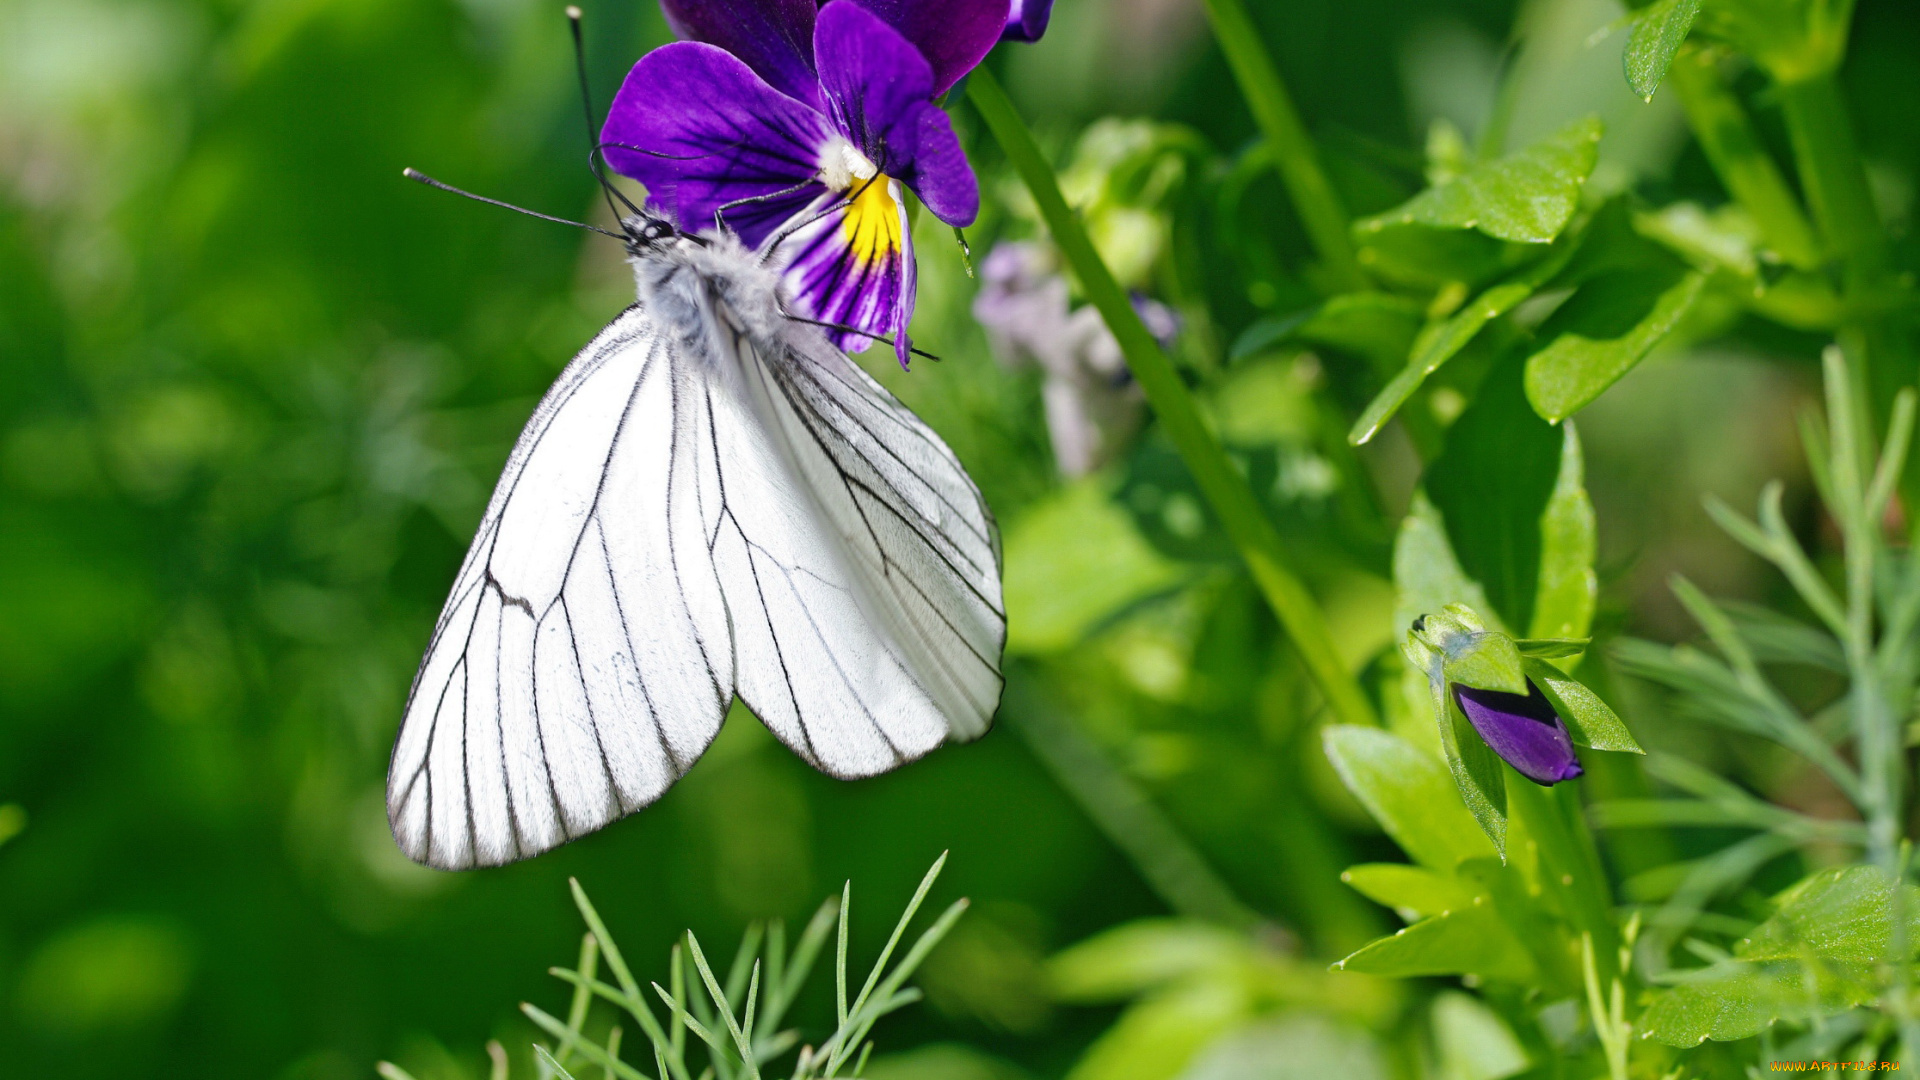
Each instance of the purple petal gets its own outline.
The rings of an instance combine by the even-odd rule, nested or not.
[[[911,168],[900,176],[934,215],[947,224],[962,227],[972,224],[977,217],[980,200],[978,184],[947,114],[937,106],[927,105],[918,113],[916,139]]]
[[[931,96],[938,97],[981,61],[1007,28],[1010,0],[856,0],[901,33],[930,62],[934,76]]]
[[[892,335],[904,366],[907,356],[906,327],[913,311],[917,282],[903,193],[897,184],[878,179],[857,191],[850,205],[836,207],[794,234],[780,246],[788,256],[783,275],[797,306],[810,318],[848,328],[828,331],[828,336],[842,348],[852,352],[870,346],[873,336]]]
[[[773,89],[741,61],[716,46],[682,41],[653,50],[634,66],[614,100],[601,135],[614,170],[647,185],[650,200],[690,230],[710,226],[716,212],[727,206],[725,220],[751,248],[824,193],[815,179],[821,150],[835,134],[828,119],[816,110]],[[728,207],[746,198],[758,201]]]
[[[738,57],[774,88],[802,102],[818,105],[818,90],[813,65],[812,39],[817,0],[662,0],[662,7],[669,25],[679,37],[716,46]]]
[[[1583,775],[1566,728],[1541,691],[1530,683],[1527,696],[1453,685],[1455,700],[1481,737],[1498,755],[1526,777],[1544,786]]]
[[[1049,24],[1053,0],[1013,0],[1000,41],[1036,42],[1043,36]]]
[[[898,175],[909,166],[917,141],[917,121],[931,94],[933,70],[912,43],[875,15],[849,0],[836,0],[821,8],[815,29],[814,48],[826,110],[846,137],[884,172]]]

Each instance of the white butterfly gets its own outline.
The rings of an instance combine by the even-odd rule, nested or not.
[[[397,843],[413,860],[448,869],[502,864],[535,855],[653,802],[705,752],[737,694],[789,748],[823,771],[843,779],[875,775],[923,755],[947,739],[968,740],[985,733],[1000,696],[1004,628],[997,528],[976,487],[943,441],[811,326],[784,316],[775,275],[728,235],[689,236],[662,220],[636,216],[623,223],[639,297],[578,355],[539,404],[511,454],[415,679],[390,764],[387,813]]]

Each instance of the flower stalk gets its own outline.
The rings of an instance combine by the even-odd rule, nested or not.
[[[1114,336],[1166,432],[1251,571],[1253,577],[1301,655],[1309,673],[1341,723],[1379,726],[1374,708],[1336,649],[1324,613],[1300,579],[1289,569],[1280,537],[1242,474],[1231,463],[1166,352],[1156,342],[1061,194],[1053,169],[996,79],[986,69],[976,69],[968,81],[968,95],[1034,198],[1055,243]]]
[[[1266,140],[1273,161],[1309,237],[1341,292],[1368,288],[1368,282],[1355,253],[1350,232],[1350,218],[1321,167],[1317,153],[1275,65],[1262,44],[1259,33],[1241,0],[1207,0],[1206,7],[1216,38]]]

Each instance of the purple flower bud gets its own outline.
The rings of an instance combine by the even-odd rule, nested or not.
[[[1457,704],[1487,745],[1523,776],[1545,786],[1580,776],[1584,772],[1577,759],[1566,726],[1538,687],[1529,682],[1526,696],[1474,688],[1458,684],[1450,686]]]

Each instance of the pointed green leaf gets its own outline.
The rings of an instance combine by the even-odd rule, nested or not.
[[[1627,81],[1636,94],[1650,101],[1700,10],[1701,0],[1658,0],[1635,15],[1623,58],[1623,65]]]
[[[1806,1021],[1843,1012],[1878,997],[1869,969],[1857,967],[1816,967],[1791,961],[1759,964],[1734,960],[1687,973],[1679,985],[1656,997],[1637,1023],[1642,1036],[1670,1046],[1691,1047],[1709,1040],[1725,1041],[1749,1038],[1781,1020]]]
[[[1598,750],[1644,753],[1625,725],[1607,704],[1582,683],[1543,660],[1529,657],[1524,661],[1527,675],[1548,699],[1565,722],[1573,742]]]
[[[1646,356],[1672,330],[1699,299],[1707,278],[1699,272],[1635,271],[1601,275],[1583,286],[1546,321],[1537,338],[1546,343],[1527,360],[1526,395],[1539,415],[1557,422],[1584,407]]]
[[[1563,269],[1580,243],[1578,233],[1563,239],[1542,258],[1482,292],[1446,319],[1427,325],[1414,340],[1406,365],[1371,401],[1349,431],[1349,441],[1355,445],[1367,443],[1432,373],[1460,352],[1490,321],[1514,309]]]
[[[1461,643],[1457,651],[1451,650],[1441,666],[1447,682],[1475,688],[1523,695],[1527,693],[1526,671],[1523,658],[1511,638],[1495,631],[1471,635],[1472,641]]]
[[[1482,901],[1452,912],[1422,920],[1388,937],[1377,939],[1333,965],[1334,969],[1396,977],[1470,974],[1503,982],[1529,983],[1538,978],[1538,970],[1527,950],[1500,917],[1492,904]]]
[[[1486,375],[1474,400],[1448,430],[1444,449],[1428,468],[1423,487],[1441,513],[1451,547],[1465,573],[1481,583],[1492,609],[1481,608],[1482,614],[1495,614],[1505,627],[1528,628],[1540,581],[1543,519],[1560,477],[1564,435],[1538,416],[1526,400],[1522,382],[1524,356],[1515,351]]]
[[[1776,913],[1735,946],[1735,955],[1744,960],[1789,960],[1816,957],[1824,961],[1870,965],[1890,960],[1893,892],[1889,877],[1877,866],[1859,864],[1816,872],[1779,895]],[[1920,941],[1912,931],[1920,920],[1920,889],[1908,884],[1902,897],[1905,916],[1910,928],[1906,938],[1909,951],[1920,949]]]
[[[1395,842],[1420,865],[1447,873],[1464,860],[1493,854],[1487,841],[1456,797],[1448,776],[1431,754],[1385,730],[1351,725],[1329,725],[1323,732],[1324,751],[1347,787]]]
[[[1540,521],[1541,554],[1538,586],[1529,629],[1538,656],[1546,640],[1582,640],[1588,633],[1597,600],[1597,578],[1593,567],[1597,549],[1595,511],[1584,488],[1583,457],[1580,441],[1571,421],[1563,425],[1563,438],[1558,477]]]
[[[1473,728],[1451,695],[1436,683],[1433,696],[1443,753],[1459,794],[1467,809],[1504,861],[1506,852],[1507,813],[1503,763]]]
[[[1602,126],[1598,117],[1586,117],[1541,142],[1492,162],[1482,164],[1455,178],[1419,194],[1400,207],[1357,224],[1356,231],[1363,234],[1400,224],[1416,224],[1444,228],[1475,229],[1495,238],[1528,243],[1549,243],[1567,226],[1578,204],[1581,187],[1594,167]]]
[[[1376,903],[1422,916],[1431,916],[1469,906],[1479,892],[1457,877],[1418,866],[1398,863],[1371,863],[1350,867],[1340,875],[1342,881]]]
[[[1530,638],[1515,640],[1515,646],[1524,657],[1547,659],[1555,659],[1578,655],[1584,652],[1592,642],[1590,638]]]
[[[1443,1075],[1451,1080],[1499,1080],[1526,1071],[1532,1063],[1522,1046],[1498,1014],[1473,995],[1448,989],[1435,997],[1432,1013],[1433,1029]]]
[[[1416,490],[1407,516],[1403,521],[1396,538],[1393,559],[1393,574],[1397,595],[1394,616],[1396,628],[1406,630],[1417,617],[1444,611],[1450,604],[1464,604],[1493,618],[1489,628],[1502,629],[1481,585],[1467,575],[1461,567],[1448,538],[1446,524],[1440,512],[1424,492]]]

